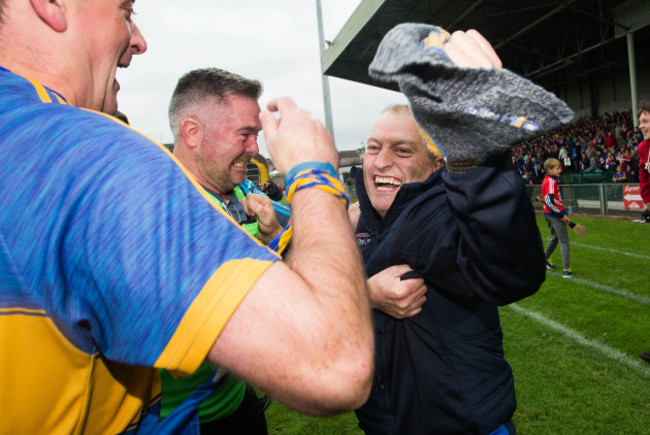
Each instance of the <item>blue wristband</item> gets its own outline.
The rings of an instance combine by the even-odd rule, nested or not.
[[[288,188],[297,173],[307,169],[320,169],[329,172],[332,177],[338,178],[338,174],[331,163],[327,162],[310,161],[301,163],[295,166],[286,174],[285,179],[285,187]]]

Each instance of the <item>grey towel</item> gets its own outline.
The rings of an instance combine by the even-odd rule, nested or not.
[[[539,134],[573,118],[573,111],[553,94],[506,69],[462,68],[456,66],[441,49],[449,34],[437,26],[407,23],[396,26],[383,39],[369,68],[370,76],[382,81],[395,81],[409,101],[412,112],[431,151],[435,153],[439,151],[446,159],[482,161],[489,155],[509,149],[515,143],[527,137]]]

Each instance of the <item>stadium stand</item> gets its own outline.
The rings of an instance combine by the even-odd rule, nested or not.
[[[629,182],[638,182],[636,148],[642,137],[640,133],[634,129],[631,117],[631,112],[621,112],[605,113],[599,117],[582,117],[576,121],[523,142],[513,149],[513,162],[523,177],[528,174],[526,184],[540,184],[544,176],[543,162],[550,157],[559,159],[564,165],[561,183],[613,183],[612,179],[617,167],[621,164]],[[606,139],[610,132],[616,144]]]

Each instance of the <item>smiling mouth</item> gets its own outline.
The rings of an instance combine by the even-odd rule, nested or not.
[[[384,191],[390,191],[398,189],[402,184],[402,182],[396,178],[384,176],[375,176],[373,181],[377,190]]]
[[[129,66],[129,64],[127,63],[119,62],[117,66],[117,69],[128,68]],[[121,88],[121,87],[117,79],[117,73],[114,78],[115,87],[118,92]]]
[[[231,166],[238,167],[245,167],[247,162],[245,161],[241,161],[243,162],[237,162],[233,163],[233,165]]]

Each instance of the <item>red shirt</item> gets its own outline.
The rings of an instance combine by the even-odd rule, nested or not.
[[[557,178],[547,174],[544,179],[542,185],[542,195],[544,203],[544,213],[559,217],[566,215],[563,206],[562,196],[560,190]]]

